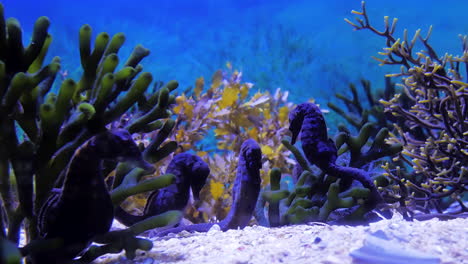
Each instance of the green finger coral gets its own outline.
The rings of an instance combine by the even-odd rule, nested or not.
[[[314,103],[304,103],[297,106],[290,114],[290,124],[289,128],[292,133],[292,139],[282,139],[283,145],[293,154],[298,166],[295,173],[296,183],[290,191],[286,187],[279,184],[280,175],[277,170],[271,170],[270,185],[262,191],[261,200],[257,204],[256,217],[260,224],[270,226],[302,223],[312,221],[354,224],[370,221],[374,217],[373,210],[383,207],[386,203],[379,191],[376,180],[371,173],[362,168],[381,158],[394,155],[401,151],[401,146],[385,144],[384,140],[388,135],[388,131],[382,129],[371,143],[371,147],[363,151],[363,146],[369,141],[369,134],[370,124],[364,125],[357,137],[349,134],[339,134],[334,142],[328,136],[324,118],[319,108]],[[342,164],[344,159],[339,156],[349,152],[349,164]],[[299,137],[301,141],[303,153],[293,145]],[[263,206],[268,206],[268,211],[264,213]],[[263,215],[268,213],[268,219]],[[384,212],[385,217],[390,213]]]
[[[1,240],[7,239],[14,245],[18,246],[20,230],[24,225],[28,245],[21,249],[22,256],[44,253],[47,248],[60,245],[60,235],[56,242],[47,246],[48,239],[37,228],[54,228],[48,219],[56,219],[47,215],[53,210],[55,198],[65,199],[74,195],[74,191],[66,185],[79,171],[83,151],[100,148],[86,148],[86,144],[99,141],[96,136],[116,128],[122,128],[143,138],[153,136],[148,147],[140,142],[132,157],[141,155],[148,161],[155,162],[164,158],[176,149],[177,143],[173,141],[166,142],[174,127],[169,108],[175,97],[170,94],[179,85],[173,80],[151,94],[147,92],[153,80],[152,74],[144,71],[140,63],[150,52],[139,44],[123,64],[117,54],[125,41],[125,34],[119,33],[112,36],[104,32],[98,34],[93,41],[91,25],[83,25],[79,32],[79,43],[80,59],[83,72],[79,80],[66,79],[61,82],[56,93],[51,91],[61,64],[58,56],[47,63],[45,59],[53,38],[48,32],[50,21],[45,17],[40,17],[35,24],[30,44],[23,47],[22,30],[18,21],[13,18],[5,19],[3,5],[0,4],[0,145],[0,175],[1,211],[7,213],[0,218]],[[151,173],[151,169],[134,176],[132,161],[118,164],[122,157],[115,157],[114,162],[106,163],[103,177],[121,167],[127,167],[125,171],[120,170],[118,179],[114,176],[115,190],[100,192],[117,206],[128,196],[164,187],[172,183],[173,175],[167,175],[152,180],[138,181],[142,176]],[[180,217],[180,213],[174,213],[168,218],[156,218],[143,226],[150,228],[155,225],[163,226]],[[148,249],[136,240],[134,245],[117,245],[112,248],[129,250],[131,256],[137,248]],[[140,232],[130,232],[132,237]],[[67,225],[59,222],[56,226]],[[59,189],[62,196],[57,196]],[[117,148],[114,154],[120,153]],[[74,158],[73,166],[69,165]]]

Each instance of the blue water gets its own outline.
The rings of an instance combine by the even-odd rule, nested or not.
[[[80,73],[78,49],[78,31],[81,25],[86,23],[91,25],[94,33],[105,31],[111,34],[125,32],[127,39],[124,49],[120,52],[121,58],[126,57],[138,42],[151,50],[151,55],[142,62],[146,71],[153,73],[155,79],[165,81],[176,79],[181,83],[181,91],[193,84],[196,78],[203,76],[207,79],[218,69],[223,68],[227,61],[243,72],[245,81],[253,82],[257,91],[274,90],[279,87],[290,92],[290,99],[297,103],[313,97],[323,104],[333,99],[334,92],[346,92],[349,83],[364,78],[369,79],[376,88],[383,87],[383,74],[399,71],[397,67],[379,67],[377,62],[372,59],[384,44],[384,40],[367,31],[355,32],[343,19],[352,18],[351,9],[360,10],[360,0],[279,0],[275,1],[257,0],[170,0],[148,1],[137,0],[127,1],[119,0],[107,1],[87,0],[75,1],[53,0],[30,1],[22,0],[7,0],[2,2],[5,7],[6,16],[19,18],[26,36],[25,43],[29,38],[34,21],[40,15],[48,16],[52,22],[50,31],[55,38],[48,56],[61,56],[63,69],[68,71],[72,77],[78,77]],[[468,20],[466,16],[468,1],[456,0],[435,1],[427,0],[396,0],[392,1],[368,0],[367,8],[374,25],[382,27],[384,15],[399,18],[397,33],[400,37],[404,27],[412,33],[419,27],[426,33],[429,25],[434,26],[431,42],[441,56],[446,52],[460,54],[462,49],[457,34],[468,34]]]

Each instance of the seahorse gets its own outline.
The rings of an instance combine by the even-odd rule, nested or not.
[[[114,215],[113,205],[101,172],[102,168],[102,160],[126,161],[148,170],[154,170],[152,165],[144,161],[138,148],[131,136],[126,130],[113,130],[104,132],[93,137],[88,140],[76,150],[66,170],[64,183],[62,189],[54,189],[48,199],[41,208],[38,217],[38,227],[40,239],[59,241],[59,245],[55,250],[41,252],[30,257],[34,263],[68,263],[82,251],[89,246],[93,237],[97,235],[106,233],[110,229]]]
[[[167,169],[166,172],[175,175],[175,182],[169,186],[152,192],[148,198],[142,215],[133,215],[124,211],[121,207],[117,207],[115,213],[115,218],[125,225],[130,226],[149,217],[163,213],[170,210],[183,210],[186,206],[188,202],[191,188],[195,199],[198,200],[200,192],[205,183],[210,171],[208,165],[198,156],[186,153],[182,153],[174,156]]]
[[[323,171],[328,174],[342,179],[342,181],[356,180],[360,182],[363,186],[371,191],[371,197],[369,197],[369,205],[374,205],[381,202],[382,198],[368,173],[366,171],[356,168],[342,166],[336,165],[337,151],[334,141],[328,138],[326,124],[323,116],[319,108],[314,103],[301,103],[289,114],[290,125],[289,129],[292,133],[291,144],[294,144],[300,133],[300,138],[304,154],[310,163],[317,165]]]
[[[247,225],[251,218],[257,201],[261,185],[260,170],[262,165],[261,160],[261,156],[262,154],[259,145],[253,139],[249,139],[244,141],[241,147],[236,175],[236,177],[233,188],[233,199],[231,208],[226,218],[218,223],[222,232],[230,229],[243,228]],[[165,230],[156,234],[156,236],[164,236],[170,233],[178,233],[182,231],[195,232],[207,232],[215,223],[204,223],[178,227]]]

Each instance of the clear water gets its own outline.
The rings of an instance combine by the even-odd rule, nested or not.
[[[28,41],[35,19],[43,14],[52,20],[51,30],[54,40],[48,56],[61,56],[63,69],[73,76],[79,77],[80,69],[78,50],[78,31],[81,25],[86,23],[92,26],[94,34],[103,31],[110,33],[124,32],[128,38],[120,57],[126,57],[134,46],[140,43],[151,50],[151,56],[143,61],[146,70],[154,74],[155,79],[165,81],[176,79],[181,83],[181,91],[193,84],[196,78],[203,76],[207,79],[218,69],[225,67],[226,62],[231,62],[233,67],[243,72],[244,80],[255,83],[254,88],[262,91],[275,89],[279,87],[290,92],[290,99],[297,103],[313,97],[322,104],[334,99],[335,91],[346,91],[350,82],[358,82],[360,78],[370,79],[376,88],[383,87],[383,74],[400,70],[396,67],[379,67],[377,62],[371,58],[384,46],[384,40],[375,36],[368,31],[355,32],[350,25],[344,22],[344,18],[352,18],[351,9],[360,10],[361,0],[270,0],[167,0],[149,1],[135,0],[129,1],[117,0],[107,1],[85,0],[75,1],[53,0],[30,1],[24,0],[3,0],[6,16],[19,18]],[[399,17],[397,33],[400,37],[403,29],[408,28],[410,34],[420,27],[425,34],[430,24],[434,26],[431,43],[442,56],[445,52],[460,54],[462,49],[457,34],[468,34],[468,21],[466,17],[468,1],[458,0],[435,1],[429,0],[396,0],[392,1],[368,0],[367,8],[374,25],[383,26],[383,16]]]

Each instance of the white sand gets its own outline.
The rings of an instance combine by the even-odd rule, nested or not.
[[[313,263],[332,264],[355,263],[349,253],[361,247],[366,236],[381,229],[395,245],[420,251],[440,258],[442,264],[455,264],[468,263],[468,219],[458,219],[446,221],[433,220],[408,222],[395,215],[392,220],[385,220],[365,226],[352,227],[348,226],[334,226],[318,223],[311,223],[304,225],[287,226],[278,228],[268,228],[257,226],[247,227],[243,230],[233,230],[222,232],[213,228],[207,233],[189,233],[183,232],[176,235],[172,234],[164,238],[152,238],[155,247],[149,252],[139,252],[137,258],[132,261],[125,258],[124,254],[116,255],[107,255],[98,259],[93,263],[143,263],[147,264],[156,263],[213,263],[218,264],[231,263],[235,264],[248,263]]]

